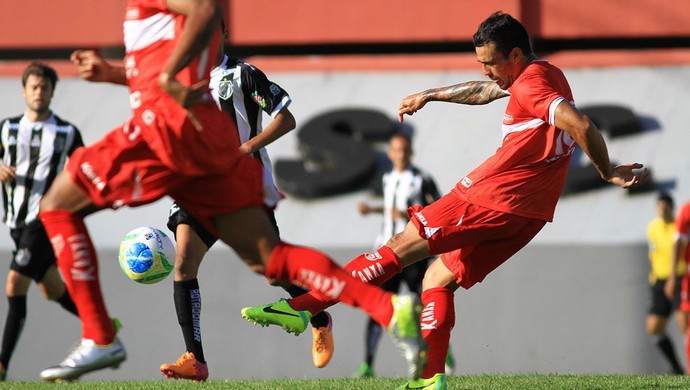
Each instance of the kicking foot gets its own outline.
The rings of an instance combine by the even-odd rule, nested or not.
[[[298,335],[305,331],[312,316],[308,311],[300,311],[292,309],[285,298],[274,303],[262,306],[248,307],[241,309],[242,317],[253,323],[264,327],[270,325],[277,325],[282,327],[286,332]]]

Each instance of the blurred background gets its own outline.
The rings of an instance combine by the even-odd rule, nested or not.
[[[451,340],[458,364],[456,374],[501,373],[666,373],[669,369],[643,329],[649,304],[646,224],[654,218],[657,191],[669,191],[679,205],[690,199],[689,111],[687,93],[690,87],[690,12],[685,3],[671,0],[624,0],[563,2],[556,0],[354,0],[347,2],[307,0],[221,0],[230,34],[230,52],[257,66],[290,93],[298,128],[269,147],[278,181],[286,194],[276,213],[284,240],[323,249],[342,264],[361,252],[371,250],[381,222],[376,216],[361,217],[355,208],[360,201],[379,202],[376,184],[385,165],[385,141],[397,128],[397,105],[403,97],[421,90],[483,78],[475,59],[471,38],[480,22],[497,10],[508,12],[525,24],[538,55],[565,70],[578,107],[587,110],[603,131],[613,161],[645,163],[652,171],[652,182],[634,192],[603,185],[582,156],[576,156],[554,219],[530,245],[476,287],[456,294],[457,323]],[[78,126],[88,144],[130,116],[126,88],[81,81],[67,60],[73,49],[94,48],[111,60],[121,59],[125,0],[18,1],[5,0],[0,15],[0,118],[18,115],[24,111],[20,75],[30,61],[40,59],[57,68],[60,77],[52,104],[53,112]],[[352,375],[363,358],[365,316],[358,311],[340,306],[333,308],[336,353],[328,368],[317,370],[311,364],[309,335],[288,338],[282,330],[251,328],[238,314],[243,306],[267,303],[283,295],[246,269],[225,246],[216,245],[205,260],[199,276],[203,297],[202,329],[211,378],[342,377]],[[174,361],[184,349],[172,302],[172,277],[152,286],[136,285],[121,273],[115,256],[121,237],[135,226],[150,225],[165,229],[169,198],[152,205],[115,212],[105,211],[86,219],[100,254],[101,277],[109,310],[123,322],[122,337],[130,356],[119,370],[89,374],[83,380],[120,379],[160,379],[159,364]],[[457,181],[497,149],[506,100],[473,107],[432,102],[405,122],[414,135],[414,163],[434,176],[442,192],[448,192]],[[27,322],[9,373],[9,380],[37,380],[40,370],[59,361],[79,335],[78,322],[31,289]],[[380,376],[404,376],[403,362],[388,339],[382,341],[375,369]],[[313,125],[318,118],[325,134],[337,134],[339,141],[315,154],[299,135],[302,128]],[[6,226],[0,227],[0,260],[8,265],[13,245]],[[669,332],[684,363],[684,346],[675,326],[669,321]],[[354,173],[347,161],[372,160]],[[6,301],[0,298],[0,313],[5,313]],[[356,145],[354,154],[346,152],[346,145]],[[328,164],[336,155],[340,164]]]

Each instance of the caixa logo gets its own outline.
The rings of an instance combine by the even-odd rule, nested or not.
[[[397,130],[399,125],[380,111],[366,108],[344,108],[325,112],[307,121],[297,133],[301,160],[276,160],[274,171],[278,187],[287,194],[300,198],[318,198],[350,192],[369,186],[373,187],[380,186],[380,171],[377,166],[377,155],[372,143],[386,141]],[[614,144],[619,137],[633,136],[640,133],[643,129],[637,116],[627,108],[616,105],[595,105],[581,108],[607,136],[607,141]],[[579,148],[573,157],[564,189],[563,196],[595,190],[606,185],[588,159],[583,158]],[[650,180],[643,186],[634,187],[630,192],[640,192],[652,190],[656,187],[650,175]],[[468,172],[473,167],[465,167]]]

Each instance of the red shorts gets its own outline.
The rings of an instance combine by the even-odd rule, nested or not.
[[[682,279],[680,297],[679,310],[686,312],[690,312],[690,272],[686,272]]]
[[[176,129],[167,129],[169,123],[162,120],[143,120],[139,109],[124,125],[114,129],[99,141],[89,146],[78,149],[70,158],[66,168],[74,182],[86,192],[94,204],[103,208],[118,208],[125,205],[134,207],[152,202],[166,195],[170,196],[181,206],[214,231],[209,217],[253,206],[263,206],[262,167],[254,158],[240,155],[236,143],[225,145],[225,150],[219,147],[200,156],[186,156],[192,151],[199,155],[199,145],[184,145],[189,142],[188,137],[175,137],[175,134],[201,133],[186,120]],[[208,115],[196,113],[206,132],[214,119],[219,119],[216,112],[227,119],[227,115],[216,109]],[[226,137],[231,140],[236,131],[230,122],[221,121]],[[169,150],[187,150],[179,155],[169,154]],[[155,136],[157,134],[169,134],[168,138]],[[152,115],[152,109],[145,115]],[[152,147],[157,141],[159,146]]]
[[[543,227],[547,221],[518,216],[481,207],[467,202],[451,192],[425,208],[418,205],[410,207],[407,212],[410,220],[417,228],[421,237],[427,240],[430,254],[439,255],[445,266],[456,275],[458,284],[466,289],[483,280],[491,272],[530,242]]]

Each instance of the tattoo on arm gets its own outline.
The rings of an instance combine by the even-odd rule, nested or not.
[[[443,101],[461,104],[476,105],[486,104],[509,95],[499,87],[496,83],[489,81],[471,81],[450,86],[428,90],[427,93],[430,101]]]

